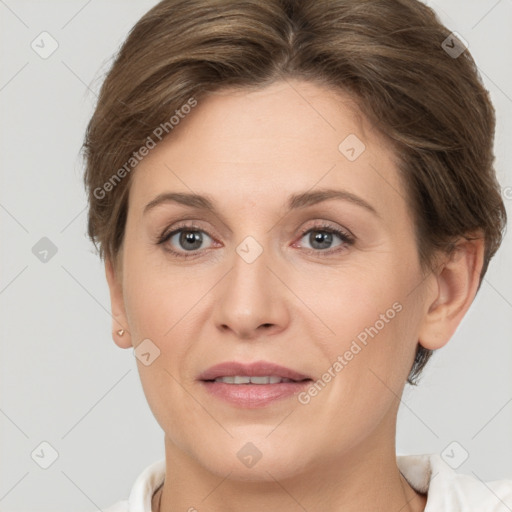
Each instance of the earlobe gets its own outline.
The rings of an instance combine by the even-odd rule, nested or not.
[[[478,238],[463,239],[446,258],[436,271],[431,276],[435,282],[436,296],[426,305],[427,309],[420,328],[419,337],[419,343],[425,348],[433,350],[441,348],[450,340],[472,303],[478,289],[481,270],[483,265],[484,249],[484,241],[482,237]]]
[[[115,343],[121,348],[132,348],[131,337],[128,328],[128,324],[125,311],[122,289],[121,277],[116,271],[110,259],[105,258],[105,273],[109,288],[111,304],[112,318],[112,336]]]

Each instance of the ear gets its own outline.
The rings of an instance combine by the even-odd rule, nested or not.
[[[435,283],[433,296],[427,305],[428,309],[421,324],[419,334],[419,342],[423,347],[433,350],[441,348],[450,340],[473,301],[478,290],[480,275],[482,269],[485,249],[483,238],[480,233],[478,238],[464,239],[458,243],[432,276]]]
[[[122,280],[121,273],[116,271],[110,259],[106,257],[105,262],[105,271],[110,293],[112,317],[112,334],[114,342],[121,348],[132,348],[131,337],[128,328],[128,324],[125,311],[122,289]]]

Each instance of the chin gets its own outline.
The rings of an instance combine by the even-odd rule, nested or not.
[[[259,482],[272,482],[276,480],[282,480],[294,477],[308,466],[308,459],[304,452],[303,447],[284,443],[277,438],[273,441],[264,438],[269,435],[267,428],[265,434],[259,437],[255,436],[244,436],[242,440],[236,438],[224,443],[214,444],[215,448],[213,452],[210,443],[200,451],[195,453],[196,460],[208,470],[222,478],[229,474],[229,479],[233,480]]]

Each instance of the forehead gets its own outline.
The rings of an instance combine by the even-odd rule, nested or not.
[[[263,205],[272,202],[281,205],[289,194],[316,188],[337,187],[363,197],[378,208],[404,208],[405,204],[394,153],[384,137],[377,132],[358,110],[350,97],[321,85],[295,80],[278,82],[261,89],[224,89],[201,99],[193,110],[181,120],[168,137],[157,144],[135,169],[130,194],[130,205],[140,209],[155,196],[167,190],[200,193],[219,198],[225,203],[243,201]]]

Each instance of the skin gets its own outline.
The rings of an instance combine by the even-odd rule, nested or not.
[[[322,510],[329,511],[424,511],[426,497],[416,492],[401,475],[396,464],[395,440],[397,411],[418,341],[427,348],[438,349],[449,341],[476,294],[483,255],[483,241],[461,242],[452,256],[441,255],[435,271],[426,273],[420,268],[412,218],[390,146],[359,113],[349,97],[321,85],[298,80],[278,81],[262,90],[224,90],[203,99],[175,130],[144,158],[132,175],[125,238],[116,264],[106,259],[106,274],[110,290],[114,332],[122,326],[128,332],[113,339],[122,348],[135,348],[148,337],[161,353],[148,367],[136,359],[144,392],[152,411],[165,433],[166,475],[164,485],[153,497],[153,510],[244,511],[248,512]],[[197,380],[198,374],[218,362],[268,360],[320,379],[359,335],[397,302],[403,307],[309,403],[301,404],[294,395],[258,409],[240,409],[209,395]],[[377,214],[349,201],[333,199],[298,210],[286,211],[287,195],[333,187],[356,195],[372,205]],[[163,192],[209,194],[217,207],[216,213],[168,202],[143,212],[146,205]],[[198,250],[179,243],[179,233],[164,244],[156,244],[158,236],[178,225],[178,220],[192,221],[204,232]],[[323,250],[314,238],[322,221],[353,234],[356,242],[348,245],[335,235]],[[356,134],[367,148],[355,161],[349,161],[337,147],[350,134]],[[250,265],[235,250],[248,235],[259,243],[263,251]],[[250,468],[241,463],[236,453],[249,441],[258,447],[263,457]],[[165,247],[196,255],[186,260],[166,252]]]

